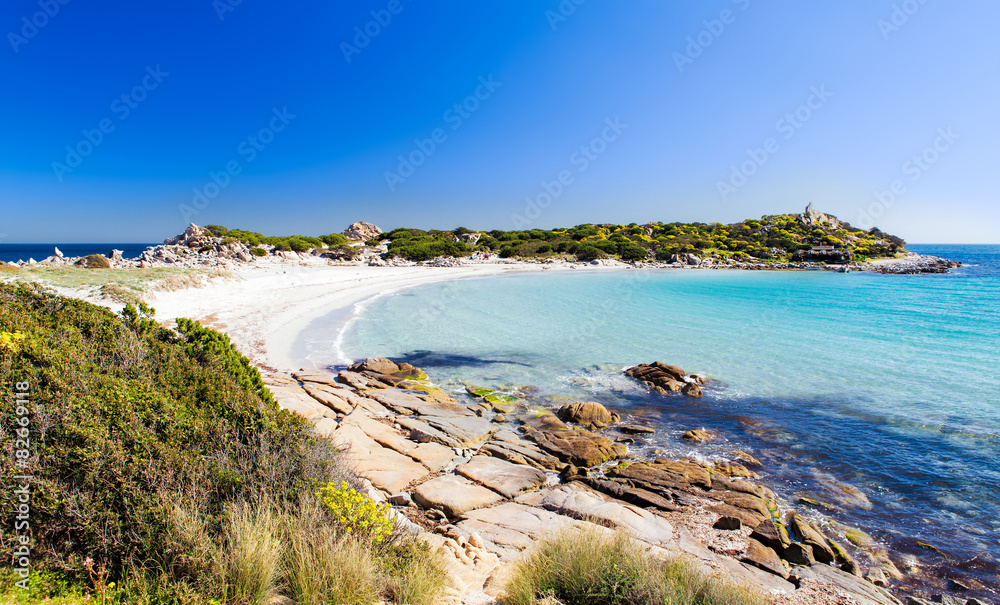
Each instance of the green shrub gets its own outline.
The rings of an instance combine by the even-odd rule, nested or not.
[[[332,234],[326,235],[318,238],[321,242],[331,247],[339,246],[348,244],[349,241],[347,237],[339,233]]]
[[[250,254],[257,257],[262,257],[267,255],[267,251],[264,249],[258,247],[250,248]]]
[[[524,560],[515,567],[506,588],[509,605],[534,605],[549,597],[568,605],[764,605],[764,597],[748,589],[737,588],[720,579],[705,575],[691,563],[682,559],[662,560],[645,553],[642,547],[626,534],[596,527],[588,530],[567,530],[542,543]]]
[[[56,296],[30,285],[0,285],[0,332],[29,334],[14,352],[0,352],[0,382],[29,382],[34,403],[31,427],[45,427],[45,439],[36,439],[30,471],[33,475],[32,522],[35,544],[33,564],[38,569],[83,569],[86,558],[107,566],[110,581],[120,582],[127,576],[136,584],[186,583],[190,578],[175,575],[177,552],[169,549],[172,503],[186,502],[215,534],[227,505],[267,493],[276,502],[294,502],[323,483],[347,478],[337,465],[337,453],[329,441],[313,436],[309,422],[278,408],[256,370],[232,346],[227,337],[185,320],[178,321],[179,334],[157,326],[148,307],[127,305],[120,318],[104,308]],[[13,493],[0,494],[3,543],[14,540]],[[12,444],[0,448],[0,480],[12,485],[17,472]],[[10,406],[1,413],[8,426],[15,420]]]
[[[596,247],[591,245],[577,246],[575,254],[578,261],[589,261],[603,258],[607,256],[603,251]]]

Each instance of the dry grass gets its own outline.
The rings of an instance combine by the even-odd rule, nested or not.
[[[282,550],[283,519],[269,503],[253,505],[245,502],[238,502],[228,507],[223,533],[223,542],[217,556],[217,562],[221,584],[224,588],[224,602],[251,605],[262,605],[269,602],[278,595],[281,587],[281,579],[284,574]]]
[[[569,530],[543,542],[522,562],[516,566],[506,588],[508,599],[504,602],[513,605],[540,605],[544,603],[560,603],[566,605],[762,605],[767,602],[763,596],[750,589],[738,587],[699,571],[692,563],[682,559],[663,560],[647,554],[640,545],[624,533],[607,533],[595,530]]]
[[[78,267],[65,267],[34,265],[19,269],[3,268],[0,280],[9,281],[36,282],[53,287],[75,289],[92,288],[99,297],[103,289],[108,288],[116,295],[132,295],[140,297],[142,293],[155,290],[168,291],[199,287],[211,280],[220,278],[229,279],[235,277],[232,272],[215,269],[200,269],[165,267],[115,269],[103,271],[88,271]],[[114,300],[113,296],[105,296]]]

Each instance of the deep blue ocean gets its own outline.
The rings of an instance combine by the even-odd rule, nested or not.
[[[67,257],[75,257],[96,254],[110,255],[112,249],[123,250],[123,258],[136,258],[148,247],[158,244],[138,243],[119,243],[97,244],[78,243],[66,244],[0,244],[0,261],[15,262],[22,260],[26,261],[30,258],[40,261],[52,255],[56,246]]]
[[[994,594],[1000,579],[1000,349],[1000,246],[911,246],[911,250],[962,261],[966,266],[944,275],[883,275],[863,273],[657,270],[585,271],[522,274],[444,282],[369,300],[341,334],[342,312],[312,326],[304,346],[313,364],[335,366],[347,360],[379,355],[413,362],[449,390],[460,392],[465,382],[494,387],[536,386],[539,397],[562,396],[602,402],[632,420],[651,422],[659,428],[657,435],[631,445],[635,455],[669,454],[723,459],[739,448],[763,461],[762,476],[786,501],[819,517],[861,527],[896,555],[897,566],[919,570],[938,583],[956,575],[982,583],[983,594]],[[620,373],[623,368],[657,359],[712,378],[702,399],[653,395]],[[678,436],[697,426],[719,432],[722,438],[703,446],[690,446]],[[862,497],[847,495],[855,487]]]

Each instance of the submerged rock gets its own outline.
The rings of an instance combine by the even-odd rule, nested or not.
[[[706,442],[711,440],[714,438],[714,434],[703,429],[695,429],[685,432],[682,436],[682,438],[689,441],[700,442]]]

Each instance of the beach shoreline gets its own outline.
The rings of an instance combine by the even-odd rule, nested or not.
[[[393,266],[341,265],[304,261],[285,261],[277,263],[260,263],[242,267],[225,276],[205,280],[202,286],[169,291],[152,289],[144,300],[156,310],[156,320],[170,326],[176,318],[185,317],[227,334],[238,349],[263,371],[268,382],[281,375],[287,379],[304,365],[301,357],[295,355],[295,343],[316,320],[342,310],[344,322],[338,324],[338,334],[354,314],[359,303],[381,296],[425,285],[460,279],[485,278],[519,273],[625,271],[644,270],[624,263],[600,263],[595,265],[579,263],[527,263],[521,262],[487,263],[439,267],[423,265]],[[108,301],[91,301],[113,307]],[[77,291],[78,297],[85,297],[85,292]]]
[[[524,263],[510,264],[481,264],[456,267],[412,266],[400,267],[376,267],[364,265],[325,265],[284,263],[236,270],[232,279],[214,279],[199,288],[170,291],[153,291],[145,301],[155,309],[157,321],[171,323],[177,318],[184,317],[202,322],[206,326],[226,333],[237,347],[258,366],[271,371],[293,371],[302,368],[302,362],[294,353],[296,342],[313,320],[338,312],[352,313],[355,305],[371,298],[402,290],[445,281],[517,273],[573,270],[571,265],[554,266]],[[587,266],[584,270],[612,270],[618,267]]]

